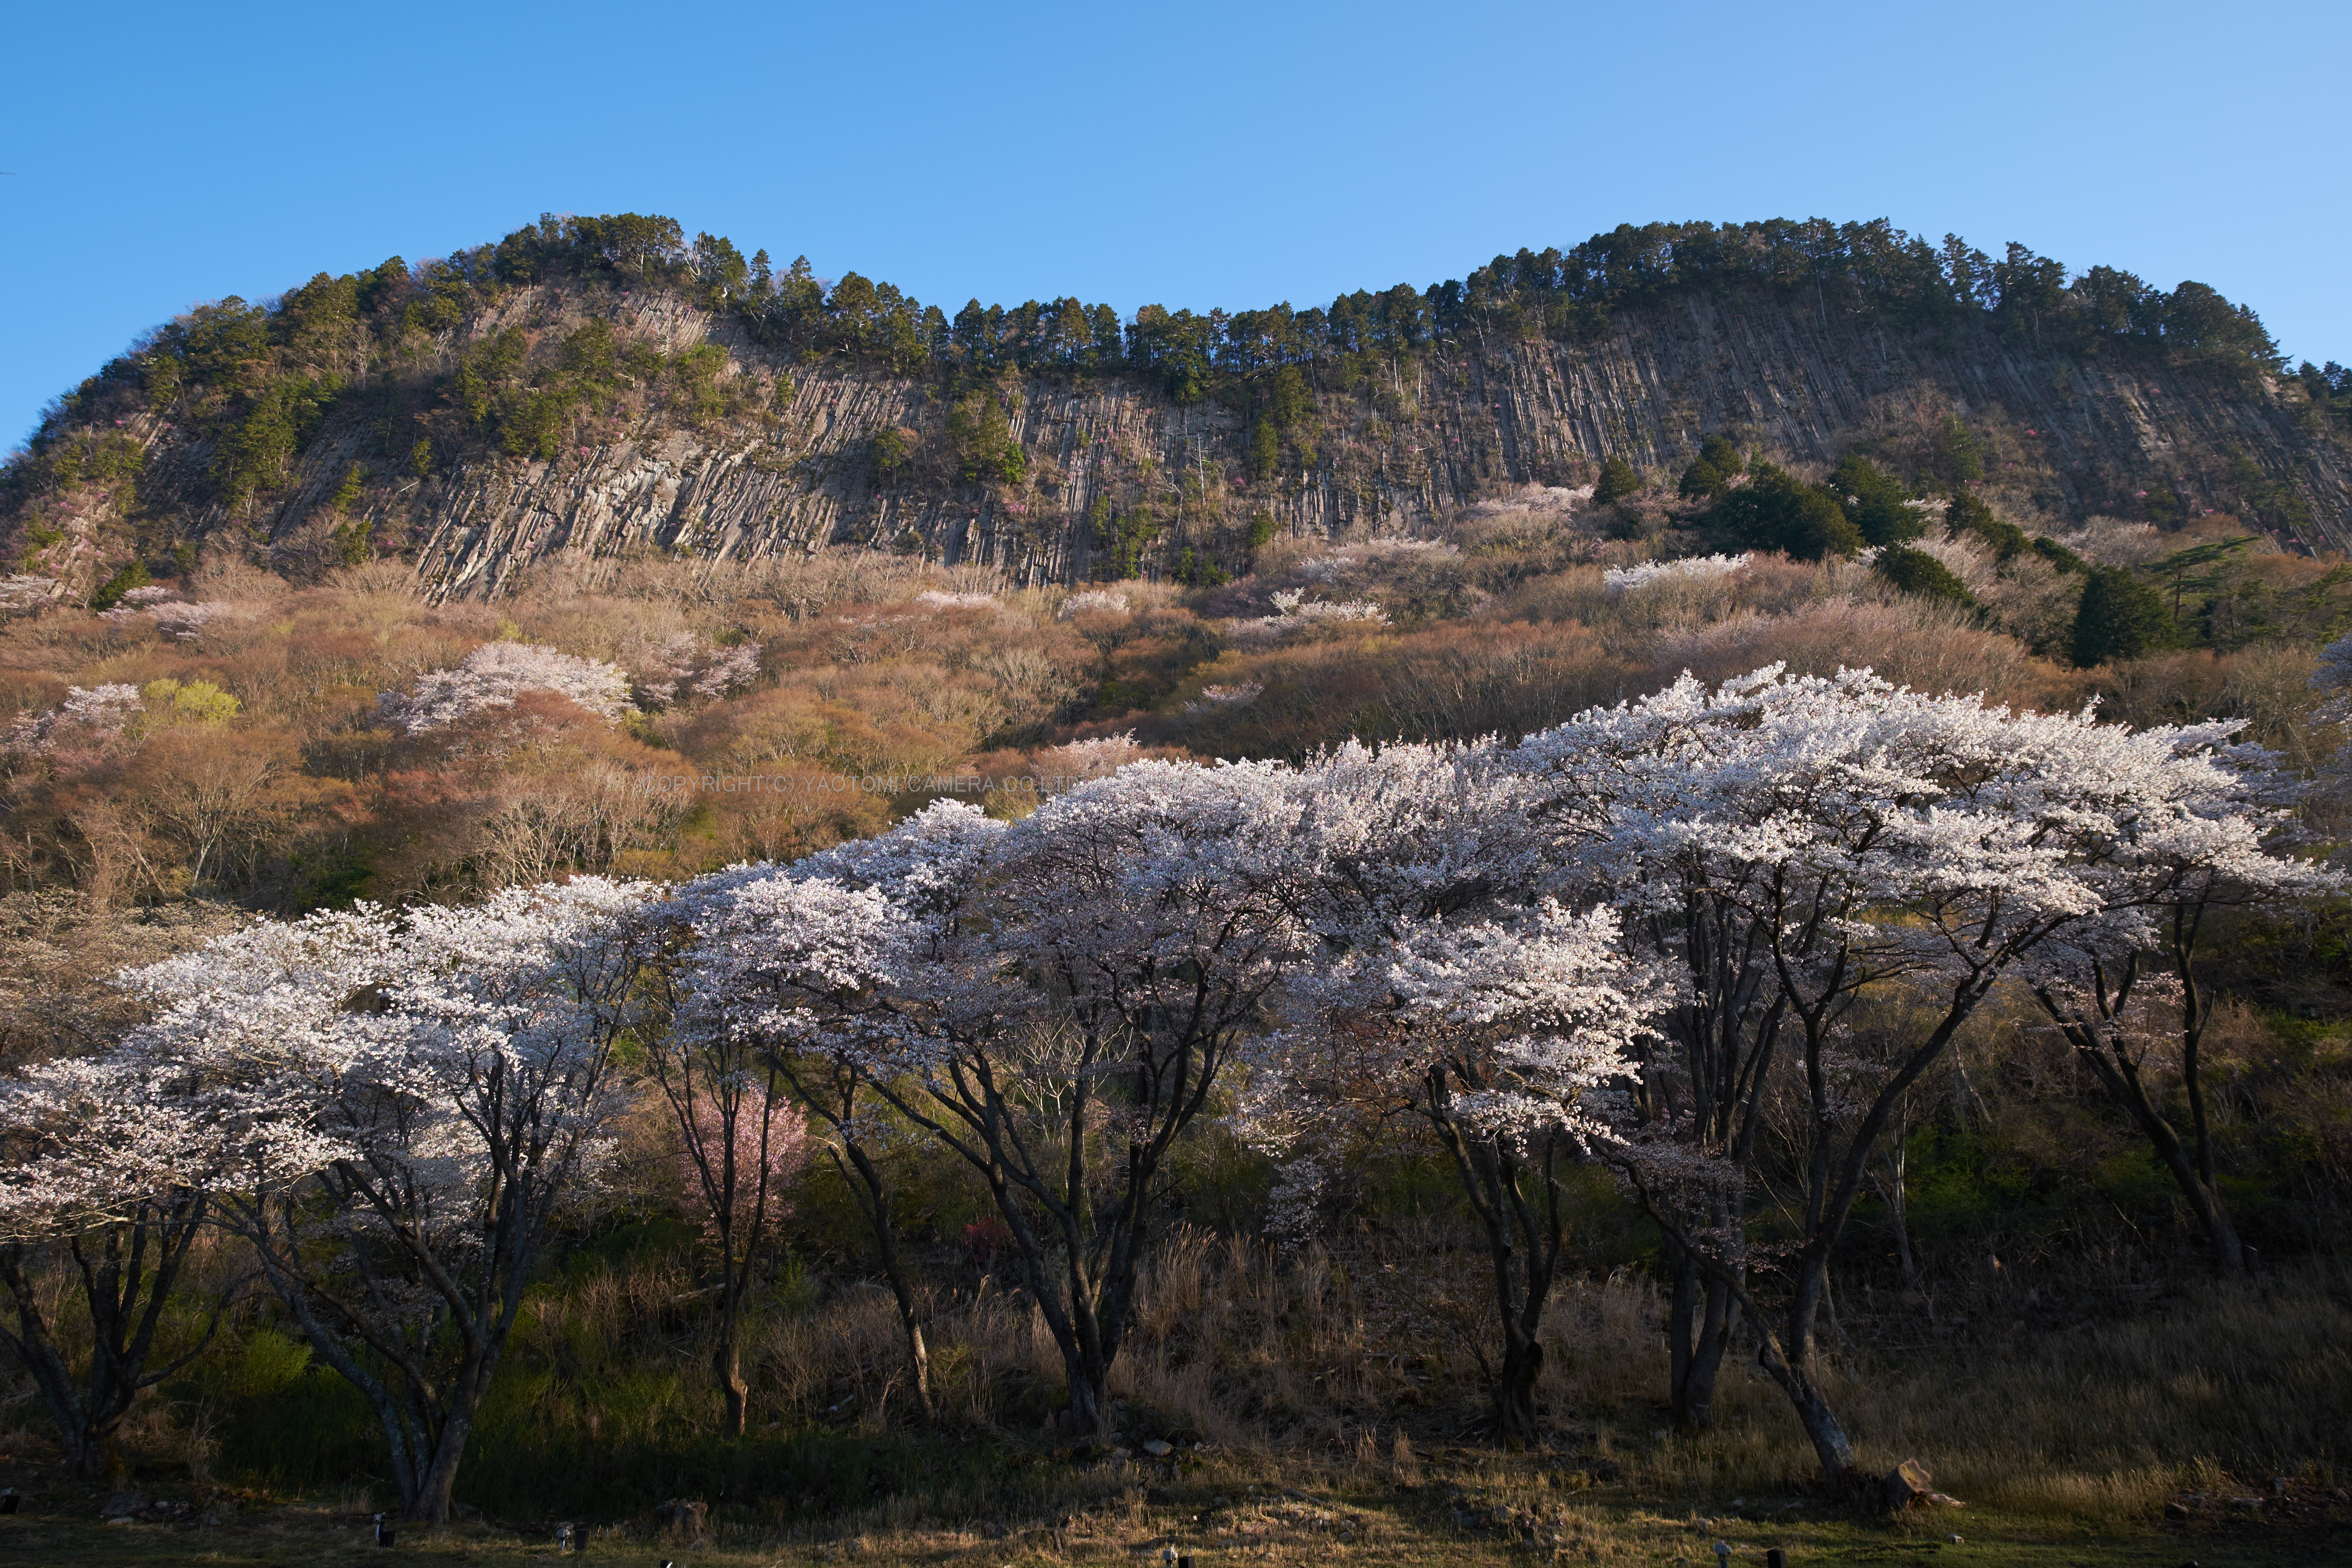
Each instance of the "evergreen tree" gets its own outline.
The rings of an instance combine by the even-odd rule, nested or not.
[[[961,398],[950,409],[947,430],[965,478],[982,482],[998,481],[1010,485],[1021,484],[1025,476],[1025,453],[1011,432],[1009,422],[998,396],[987,389],[976,389]]]
[[[1829,487],[1841,497],[1847,515],[1868,544],[1889,547],[1917,537],[1925,531],[1925,518],[1918,510],[1907,505],[1903,487],[1860,454],[1850,454],[1839,463],[1830,477]]]
[[[2006,562],[2017,555],[2035,549],[2032,540],[2017,526],[1999,517],[1979,496],[1963,488],[1952,494],[1946,514],[1947,533],[1955,536],[1963,532],[1973,533],[1992,549],[1998,562]]]
[[[90,608],[95,611],[103,611],[113,607],[126,594],[135,589],[149,586],[151,575],[143,560],[134,559],[110,577],[91,600]]]
[[[868,444],[868,460],[869,478],[877,486],[887,485],[907,467],[911,458],[911,444],[907,431],[897,427],[887,427],[871,437]]]
[[[1985,474],[1981,444],[1973,432],[1956,415],[1947,415],[1933,436],[1924,468],[1928,475],[1948,487],[1957,488],[1959,485],[1981,479]]]
[[[2095,567],[2090,570],[2074,622],[2072,652],[2076,665],[2086,668],[2116,659],[2136,657],[2171,641],[2173,621],[2162,596],[2123,567]]]
[[[1851,555],[1863,547],[1863,538],[1833,494],[1808,485],[1773,465],[1759,464],[1746,485],[1726,493],[1709,513],[1710,525],[1730,548],[1780,550],[1795,559],[1815,560],[1829,555]]]
[[[1602,461],[1592,500],[1596,506],[1609,503],[1639,491],[1643,487],[1639,475],[1622,457],[1612,455]]]
[[[1719,496],[1726,489],[1726,476],[1705,458],[1695,461],[1685,469],[1678,485],[1678,493],[1683,499],[1701,499]]]
[[[1747,461],[1738,446],[1720,434],[1711,434],[1703,439],[1700,455],[1683,472],[1678,489],[1684,499],[1697,499],[1720,497],[1729,488],[1729,478],[1746,470]]]
[[[1253,427],[1250,438],[1250,463],[1252,471],[1258,480],[1266,481],[1274,477],[1278,465],[1279,448],[1277,434],[1274,423],[1269,419],[1261,418]]]
[[[1972,607],[1977,603],[1961,580],[1935,558],[1923,551],[1898,544],[1884,548],[1874,563],[1877,572],[1903,591],[1928,598]]]
[[[1276,372],[1269,390],[1265,417],[1279,430],[1286,430],[1308,418],[1312,404],[1303,373],[1297,365],[1285,365]]]
[[[2060,570],[2077,575],[2088,576],[2093,570],[2087,561],[2056,541],[2046,538],[2037,538],[2031,542],[2033,552]]]

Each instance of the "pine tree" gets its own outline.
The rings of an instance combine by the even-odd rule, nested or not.
[[[1727,544],[1738,549],[1779,549],[1796,559],[1815,560],[1829,555],[1852,555],[1863,546],[1863,538],[1834,496],[1769,465],[1758,465],[1748,484],[1725,494],[1709,514],[1710,524]]]
[[[1643,487],[1639,475],[1622,457],[1612,455],[1603,460],[1596,485],[1593,500],[1595,505],[1602,505],[1636,493]]]
[[[1276,471],[1279,458],[1279,441],[1274,423],[1269,420],[1261,418],[1253,427],[1250,438],[1250,462],[1253,474],[1261,481],[1272,480]]]
[[[2095,567],[2090,570],[2074,622],[2072,653],[2077,665],[2087,668],[2116,659],[2135,657],[2170,641],[2173,622],[2162,596],[2123,567]]]
[[[1860,454],[1850,454],[1839,463],[1830,477],[1829,488],[1841,497],[1847,514],[1868,544],[1889,547],[1917,537],[1925,530],[1925,517],[1918,510],[1908,506],[1901,486]]]

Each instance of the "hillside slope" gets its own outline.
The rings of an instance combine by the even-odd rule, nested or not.
[[[2009,513],[2062,523],[2100,513],[2175,523],[2210,507],[2241,515],[2294,549],[2352,549],[2352,462],[2326,382],[2281,372],[2273,357],[2184,350],[2179,335],[2090,336],[1997,304],[1894,309],[1850,286],[1844,297],[1737,276],[1625,294],[1607,307],[1481,308],[1477,275],[1428,290],[1427,324],[1351,350],[1235,350],[1241,319],[1143,311],[1108,353],[1031,351],[1055,310],[1084,326],[1076,301],[1026,307],[1031,342],[1018,351],[973,350],[955,325],[851,274],[827,291],[801,269],[772,286],[761,256],[757,290],[710,284],[707,235],[669,262],[506,260],[515,237],[474,257],[340,278],[321,277],[269,308],[232,300],[186,317],[62,401],[28,453],[11,463],[0,504],[31,597],[86,596],[136,556],[165,570],[174,550],[235,538],[287,571],[397,555],[438,595],[510,589],[531,563],[565,550],[600,560],[689,553],[699,559],[878,549],[976,566],[1019,584],[1241,570],[1252,536],[1425,533],[1465,505],[1516,486],[1591,483],[1599,460],[1616,455],[1669,480],[1704,437],[1725,434],[1781,464],[1822,465],[1857,446],[1914,480],[1974,484]],[[1148,332],[1209,321],[1197,376],[1144,341]],[[775,305],[799,279],[824,331],[780,327]]]

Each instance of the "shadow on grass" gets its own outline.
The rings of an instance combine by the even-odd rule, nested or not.
[[[1022,1456],[1000,1447],[911,1435],[873,1436],[819,1427],[754,1434],[739,1440],[686,1436],[604,1443],[551,1427],[511,1401],[492,1401],[468,1445],[457,1488],[457,1501],[499,1519],[569,1518],[595,1522],[643,1517],[669,1497],[697,1498],[712,1504],[714,1519],[781,1525],[863,1511],[898,1497],[919,1497],[924,1512],[978,1512],[1004,1493]],[[331,1374],[314,1369],[268,1396],[243,1402],[222,1425],[223,1443],[213,1468],[222,1479],[285,1495],[320,1496],[368,1487],[379,1507],[392,1503],[380,1427],[356,1391]]]

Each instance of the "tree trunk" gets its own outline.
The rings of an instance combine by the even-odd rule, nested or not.
[[[935,1421],[935,1411],[929,1383],[928,1351],[922,1329],[922,1314],[896,1247],[895,1225],[889,1214],[887,1194],[881,1174],[859,1142],[845,1139],[843,1143],[865,1190],[859,1199],[876,1242],[877,1256],[890,1286],[908,1350],[908,1360],[916,1401],[925,1423]]]
[[[419,1480],[417,1493],[402,1511],[402,1518],[420,1522],[441,1523],[451,1518],[455,1480],[469,1434],[472,1401],[468,1401],[468,1408],[462,1413],[453,1413],[441,1428],[429,1463]]]
[[[1496,1312],[1504,1340],[1504,1355],[1493,1385],[1493,1418],[1497,1434],[1515,1444],[1532,1440],[1538,1436],[1535,1395],[1544,1359],[1539,1341],[1540,1323],[1565,1234],[1553,1173],[1560,1140],[1556,1132],[1545,1132],[1523,1157],[1508,1137],[1475,1131],[1455,1120],[1450,1110],[1447,1067],[1432,1068],[1420,1108],[1453,1156],[1465,1194],[1486,1234]],[[1531,1202],[1522,1180],[1530,1174],[1542,1184],[1538,1200]],[[1480,1086],[1474,1073],[1463,1069],[1457,1074],[1466,1085]]]
[[[2244,1267],[2243,1250],[2216,1186],[2201,1176],[2178,1134],[2148,1095],[2136,1063],[2120,1050],[2111,1050],[2077,1025],[2063,1025],[2067,1034],[2114,1098],[2133,1115],[2195,1216],[2217,1270],[2225,1275],[2240,1274]],[[2053,1004],[2045,1001],[2045,1009],[2063,1018]]]
[[[935,1420],[935,1412],[929,1383],[928,1348],[919,1321],[915,1317],[910,1301],[902,1300],[900,1303],[901,1327],[907,1338],[915,1396],[923,1419],[928,1423]]]
[[[1854,1455],[1851,1440],[1807,1369],[1794,1364],[1783,1352],[1777,1337],[1768,1333],[1759,1335],[1759,1363],[1790,1398],[1802,1427],[1812,1445],[1826,1479],[1835,1484],[1846,1482],[1854,1469]]]
[[[1670,1319],[1670,1404],[1676,1426],[1685,1432],[1703,1431],[1712,1426],[1712,1400],[1738,1320],[1738,1304],[1727,1286],[1706,1278],[1695,1260],[1684,1252],[1677,1257]]]
[[[79,1383],[40,1308],[37,1285],[26,1272],[26,1249],[19,1241],[0,1245],[0,1282],[5,1283],[16,1308],[17,1330],[0,1333],[36,1383],[57,1427],[70,1469],[92,1479],[115,1474],[121,1466],[113,1437],[141,1391],[166,1379],[198,1355],[218,1326],[226,1298],[196,1346],[159,1368],[147,1364],[169,1300],[196,1235],[203,1210],[200,1204],[183,1207],[156,1222],[110,1228],[94,1260],[79,1237],[68,1244],[91,1331],[89,1358]]]
[[[0,1276],[11,1291],[19,1324],[16,1333],[0,1332],[38,1389],[53,1420],[70,1471],[92,1479],[103,1472],[99,1455],[103,1447],[102,1435],[93,1430],[69,1369],[41,1312],[37,1286],[25,1271],[23,1243],[0,1244]]]
[[[740,1438],[746,1430],[748,1413],[748,1385],[741,1374],[739,1323],[732,1310],[724,1316],[713,1360],[714,1376],[722,1393],[725,1406],[721,1435]]]
[[[1532,1442],[1537,1436],[1536,1390],[1545,1358],[1540,1343],[1532,1336],[1510,1335],[1495,1393],[1495,1421],[1499,1433],[1513,1443]]]
[[[1061,1418],[1065,1432],[1070,1437],[1108,1444],[1113,1435],[1110,1402],[1107,1387],[1108,1368],[1090,1369],[1082,1350],[1067,1346],[1064,1352],[1067,1387],[1066,1401]]]

